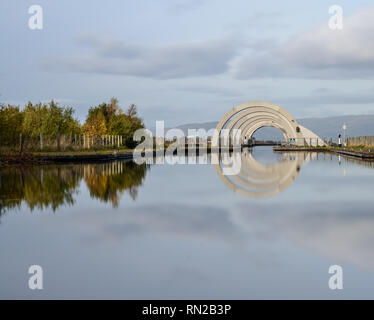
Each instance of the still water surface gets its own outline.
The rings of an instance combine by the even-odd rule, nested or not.
[[[242,153],[242,172],[236,177],[221,176],[219,167],[210,164],[190,165],[137,165],[131,162],[81,165],[51,165],[28,168],[8,167],[1,170],[0,201],[0,298],[63,299],[97,298],[130,299],[208,299],[319,298],[323,299],[374,298],[374,164],[322,154],[275,154],[270,147],[257,147]],[[42,266],[44,273],[44,290],[30,290],[28,286],[28,267],[35,264]],[[330,265],[342,265],[344,290],[330,290],[328,285]]]

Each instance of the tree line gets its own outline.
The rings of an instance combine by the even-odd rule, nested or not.
[[[30,102],[22,109],[18,106],[0,104],[0,146],[12,146],[18,143],[20,134],[29,139],[39,139],[41,134],[45,137],[55,137],[58,135],[87,135],[91,136],[118,135],[123,137],[123,144],[131,149],[137,145],[133,140],[133,135],[136,130],[144,127],[143,121],[138,114],[136,105],[131,104],[125,113],[119,105],[118,99],[112,97],[109,102],[102,103],[97,106],[90,107],[85,121],[83,125],[74,116],[75,110],[71,107],[61,106],[53,100],[48,103],[38,103],[34,104]]]

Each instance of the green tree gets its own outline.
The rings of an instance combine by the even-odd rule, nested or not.
[[[111,133],[117,135],[122,135],[124,138],[124,144],[130,148],[134,148],[137,144],[137,142],[133,140],[133,136],[136,130],[144,128],[144,125],[139,117],[137,117],[137,109],[135,105],[131,104],[127,110],[126,114],[120,114],[114,117],[111,123],[110,130]]]
[[[48,136],[55,136],[58,134],[81,134],[81,128],[78,120],[73,117],[74,111],[72,107],[60,107],[57,103],[52,100],[48,105],[46,104],[38,103],[33,105],[30,101],[23,110],[23,121],[22,128],[25,135],[33,138],[37,137],[41,134]]]
[[[87,119],[86,117],[86,122],[92,122],[93,119],[100,118],[103,116],[105,120],[105,125],[108,129],[113,118],[114,117],[122,113],[122,109],[119,107],[117,98],[112,97],[109,103],[102,103],[97,106],[91,107],[88,112]]]
[[[131,148],[135,147],[137,145],[133,140],[133,135],[136,130],[144,127],[142,120],[138,116],[136,104],[131,104],[125,114],[123,112],[118,103],[118,99],[112,97],[109,103],[103,103],[97,106],[90,108],[83,128],[84,132],[91,135],[101,135],[106,134],[123,136],[125,145]]]
[[[83,131],[85,134],[92,135],[103,135],[107,133],[107,129],[106,124],[105,117],[102,112],[98,112],[95,116],[92,116],[88,118],[83,126]]]
[[[118,99],[114,97],[112,97],[107,107],[107,123],[109,126],[114,117],[122,113],[122,110],[118,104]]]
[[[19,142],[19,136],[22,131],[23,113],[20,111],[19,106],[13,106],[8,104],[7,106],[3,105],[0,106],[0,145],[12,146]]]

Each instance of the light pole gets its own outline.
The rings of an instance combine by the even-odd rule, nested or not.
[[[346,147],[346,143],[345,141],[346,135],[346,131],[347,127],[345,121],[342,128],[343,130],[343,146]]]

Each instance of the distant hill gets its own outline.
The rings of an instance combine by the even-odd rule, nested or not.
[[[361,136],[374,136],[374,115],[349,115],[347,116],[332,117],[320,118],[312,118],[298,119],[299,123],[309,129],[313,131],[317,134],[322,138],[332,138],[336,137],[339,133],[343,133],[342,126],[345,121],[347,127],[346,134],[348,137]]]
[[[300,124],[311,130],[321,137],[327,139],[332,138],[336,140],[339,133],[343,134],[342,126],[345,121],[347,128],[346,132],[347,137],[360,136],[374,136],[374,115],[346,115],[348,116],[343,116],[320,118],[310,118],[296,119]],[[258,140],[277,140],[282,139],[282,136],[278,130],[274,128],[263,128],[254,134]],[[188,129],[203,129],[208,130],[216,127],[218,121],[212,121],[214,122],[193,123],[177,126],[178,129],[182,129],[185,135],[188,135]]]

